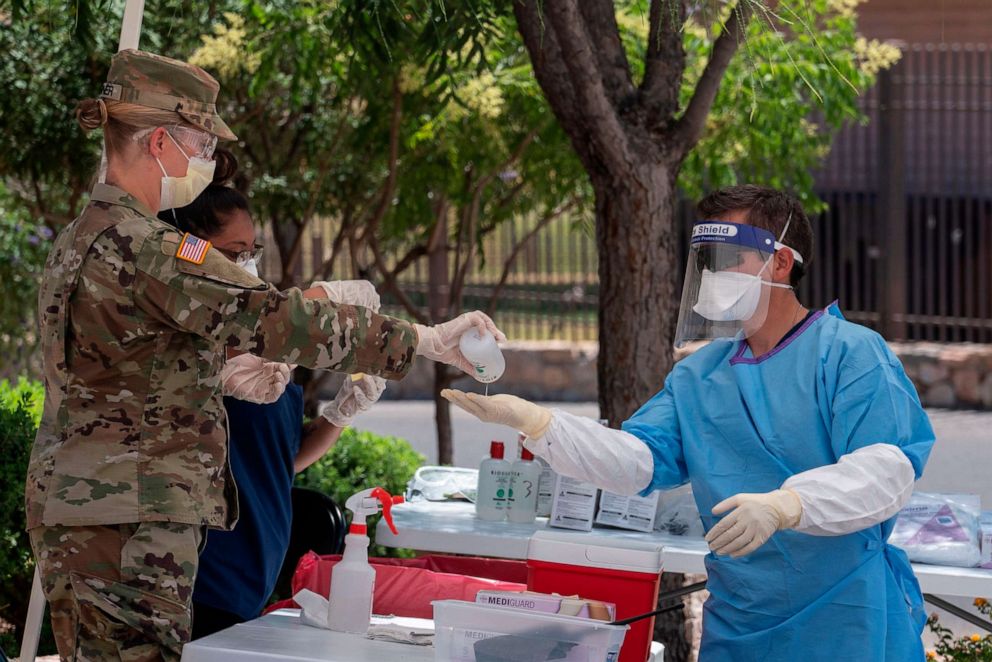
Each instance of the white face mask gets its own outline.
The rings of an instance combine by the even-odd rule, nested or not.
[[[180,177],[174,177],[168,176],[160,160],[156,157],[157,162],[164,176],[161,181],[161,195],[159,209],[162,210],[183,207],[194,201],[212,182],[216,162],[196,157],[188,157],[173,137],[167,133],[172,141],[188,161],[187,175]]]
[[[238,265],[240,266],[247,272],[253,276],[258,277],[259,273],[257,267],[257,263],[254,257],[253,257],[241,262],[239,260]]]
[[[701,275],[700,286],[697,302],[693,307],[694,312],[711,321],[746,321],[754,315],[760,300],[762,284],[785,289],[793,289],[789,285],[764,281],[759,274],[755,275],[740,272],[728,271],[714,272],[704,268]]]

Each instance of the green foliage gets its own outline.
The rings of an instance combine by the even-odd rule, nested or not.
[[[3,379],[0,383],[0,455],[3,459],[0,469],[0,572],[0,620],[13,625],[15,629],[0,634],[0,646],[12,653],[20,642],[31,590],[34,568],[29,539],[25,530],[24,487],[30,453],[40,419],[44,396],[42,384],[22,379],[14,385]],[[54,651],[52,640],[48,637],[43,648],[45,652]]]
[[[686,159],[679,174],[679,187],[689,199],[697,199],[711,189],[742,183],[754,183],[794,191],[810,212],[824,208],[814,192],[813,172],[826,156],[836,132],[846,123],[865,121],[857,99],[874,84],[879,58],[867,58],[857,34],[853,3],[840,3],[829,0],[783,0],[773,5],[754,2],[755,14],[748,26],[745,38],[726,71],[707,121],[704,135]],[[680,91],[682,109],[688,104],[710,55],[717,29],[732,5],[724,7],[724,15],[715,17],[703,10],[689,19],[683,32],[687,64]],[[620,16],[621,33],[637,79],[642,78],[648,26],[645,7],[634,1]],[[884,60],[880,66],[889,66],[892,60]]]
[[[927,622],[928,629],[937,637],[937,642],[934,650],[927,651],[926,656],[927,660],[939,660],[943,662],[992,662],[992,635],[987,633],[955,638],[951,630],[940,624],[938,616],[935,612],[929,618]],[[985,598],[975,598],[974,605],[980,613],[988,619],[992,614],[992,605]]]
[[[296,485],[318,490],[330,496],[343,508],[348,498],[359,491],[378,486],[395,495],[405,494],[406,486],[416,470],[426,459],[414,450],[407,441],[399,438],[380,436],[367,432],[346,428],[335,446],[320,459],[296,477]],[[369,552],[376,556],[397,556],[398,550],[374,544],[375,526],[380,516],[369,518],[369,533],[373,543]]]

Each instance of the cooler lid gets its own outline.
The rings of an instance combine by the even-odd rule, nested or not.
[[[585,567],[644,573],[658,573],[662,571],[664,542],[652,542],[621,537],[598,537],[583,533],[561,531],[539,530],[534,532],[529,541],[527,559],[531,560]]]

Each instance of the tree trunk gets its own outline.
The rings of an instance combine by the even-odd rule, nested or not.
[[[437,225],[432,234],[437,237],[437,241],[431,241],[428,250],[428,296],[429,316],[432,323],[444,322],[451,316],[450,307],[451,282],[450,277],[447,244],[447,215],[444,208],[437,215]],[[435,363],[433,391],[435,404],[435,414],[437,437],[438,465],[453,465],[453,438],[449,402],[440,396],[440,391],[449,385],[448,369],[445,364]]]
[[[448,387],[448,366],[441,363],[434,363],[434,370],[435,375],[433,392],[435,405],[435,418],[437,434],[438,465],[453,465],[453,439],[451,421],[450,403],[440,395],[441,390]]]
[[[596,194],[596,222],[600,280],[599,319],[598,391],[601,416],[616,428],[661,388],[673,364],[673,336],[679,295],[676,291],[677,231],[675,224],[675,182],[677,170],[657,162],[634,167],[625,177],[593,177]],[[666,661],[685,662],[692,651],[686,635],[684,614],[678,610],[657,616],[655,623],[655,638],[666,645]],[[666,573],[661,577],[661,592],[683,586],[683,575]]]
[[[592,176],[596,195],[596,227],[600,282],[599,319],[598,392],[601,416],[616,427],[659,390],[673,364],[673,336],[678,307],[675,211],[677,170],[662,163],[637,164],[624,176]]]

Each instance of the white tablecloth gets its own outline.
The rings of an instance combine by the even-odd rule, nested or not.
[[[304,625],[299,621],[299,610],[280,610],[246,623],[240,624],[187,644],[183,649],[182,662],[236,662],[245,660],[258,661],[349,662],[434,662],[434,650],[432,646],[417,646],[373,640],[357,635],[340,633]]]
[[[392,511],[398,534],[394,536],[382,520],[377,527],[376,541],[386,546],[407,548],[425,551],[515,559],[526,559],[529,538],[537,530],[547,528],[547,518],[538,518],[534,524],[483,521],[475,518],[473,505],[465,502],[436,503],[420,501],[395,506]],[[580,539],[592,537],[600,540],[621,538],[664,543],[663,561],[665,571],[682,573],[705,574],[704,558],[709,550],[704,540],[658,533],[644,533],[615,529],[595,528],[590,533],[553,530]],[[992,597],[992,570],[912,564],[923,592],[939,595],[969,597]]]
[[[237,625],[188,644],[183,649],[182,662],[234,662],[244,660],[255,662],[270,661],[337,662],[434,662],[434,646],[419,646],[370,640],[360,636],[334,632],[303,625],[299,620],[299,610],[283,609],[246,623]],[[650,662],[662,662],[664,646],[655,641],[652,645]]]

